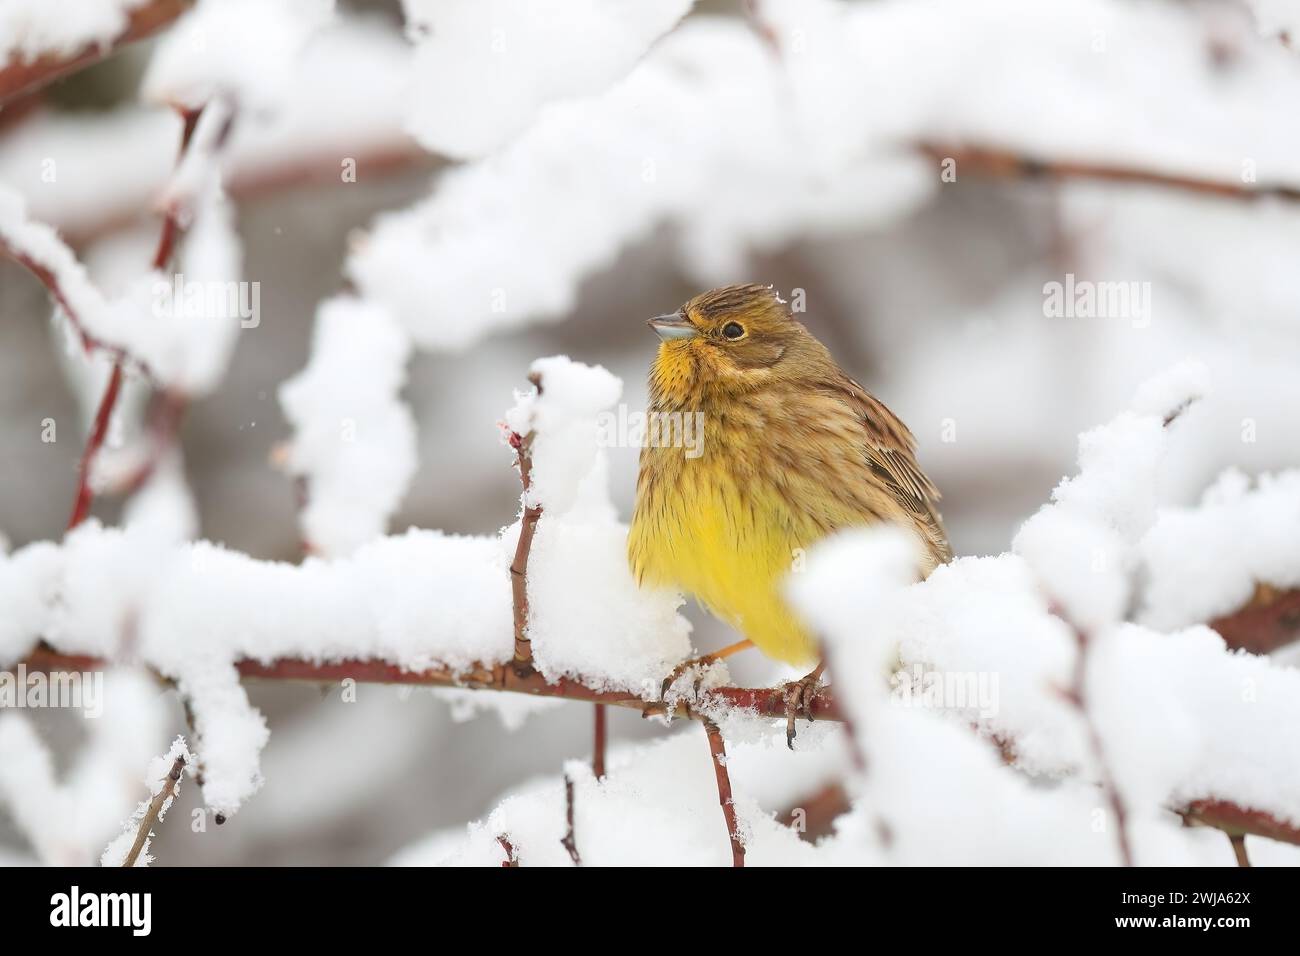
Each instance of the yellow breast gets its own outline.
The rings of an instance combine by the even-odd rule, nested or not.
[[[650,444],[642,450],[636,505],[628,541],[630,565],[641,583],[686,591],[776,659],[804,666],[817,658],[816,642],[783,600],[787,576],[800,565],[804,551],[835,530],[887,521],[915,527],[916,521],[870,466],[871,445],[858,408],[834,389],[769,379],[764,369],[746,371],[738,385],[720,370],[704,368],[711,351],[664,347],[652,370],[652,410],[704,416],[702,453],[693,458],[681,447]],[[712,382],[711,391],[701,388],[700,381]]]
[[[811,664],[817,655],[814,641],[780,597],[784,579],[801,556],[810,532],[775,491],[761,487],[738,488],[733,475],[706,456],[695,460],[683,459],[679,449],[647,449],[646,456],[675,455],[681,460],[658,476],[667,480],[644,479],[629,537],[629,554],[634,574],[647,585],[678,588],[695,596],[708,609],[741,632],[770,657],[799,665]]]

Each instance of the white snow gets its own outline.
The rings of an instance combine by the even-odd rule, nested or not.
[[[1169,507],[1161,510],[1155,524],[1140,544],[1148,576],[1141,619],[1148,626],[1169,629],[1212,619],[1243,606],[1260,583],[1288,589],[1300,585],[1300,471],[1292,470],[1274,475],[1264,474],[1253,480],[1236,469],[1229,469],[1208,489],[1196,507]]]
[[[231,213],[217,193],[210,191],[202,198],[196,211],[194,241],[182,247],[181,269],[193,268],[192,276],[180,278],[150,271],[143,262],[137,278],[126,283],[123,295],[109,300],[90,280],[85,268],[53,229],[27,217],[24,202],[18,194],[0,184],[0,243],[52,273],[75,318],[77,327],[105,346],[123,350],[130,363],[138,363],[157,382],[173,386],[185,394],[202,395],[220,382],[234,344],[233,333],[240,329],[239,290],[240,247],[233,231]]]
[[[53,275],[71,308],[88,330],[101,328],[108,307],[102,295],[90,282],[85,269],[52,227],[28,217],[24,199],[15,191],[0,182],[0,242],[11,255],[24,257]]]
[[[741,20],[692,17],[655,45],[627,77],[597,97],[554,102],[508,147],[440,178],[433,196],[411,209],[382,215],[347,269],[365,295],[387,303],[424,349],[462,349],[494,331],[562,318],[574,301],[577,283],[662,223],[677,227],[684,270],[703,283],[735,278],[751,252],[775,248],[798,236],[869,230],[910,212],[942,187],[936,170],[912,151],[918,142],[985,144],[1044,159],[1059,156],[1242,184],[1243,157],[1251,159],[1260,184],[1300,182],[1300,145],[1289,131],[1261,139],[1256,130],[1277,128],[1268,103],[1298,83],[1290,53],[1275,41],[1242,36],[1248,52],[1226,78],[1204,52],[1218,26],[1175,6],[1075,0],[1044,6],[1031,0],[1003,0],[996,5],[898,0],[867,4],[769,2],[759,4],[760,15],[778,38],[779,57]],[[1170,83],[1185,94],[1166,96]]]
[[[119,668],[103,674],[103,714],[86,722],[86,741],[73,751],[67,770],[57,774],[52,753],[23,712],[0,711],[0,802],[19,831],[29,841],[37,858],[45,865],[90,866],[138,799],[138,780],[142,771],[166,744],[170,713],[154,680],[146,674]]]
[[[768,51],[743,23],[694,18],[662,40],[626,79],[595,99],[551,104],[526,133],[492,157],[445,173],[431,198],[407,210],[382,215],[346,267],[364,295],[388,306],[422,349],[463,349],[491,333],[538,321],[560,319],[572,305],[580,278],[611,261],[618,250],[664,222],[682,225],[688,246],[682,259],[692,274],[703,276],[736,269],[747,246],[772,247],[800,232],[809,221],[866,224],[907,209],[931,188],[927,171],[893,157],[828,176],[806,145],[790,135],[782,73]]]
[[[142,97],[150,102],[197,108],[217,97],[229,97],[240,110],[273,110],[295,83],[297,58],[315,30],[327,24],[333,16],[334,0],[200,0],[159,40],[142,83]]]
[[[416,469],[415,422],[408,406],[398,397],[405,383],[410,341],[383,308],[343,295],[322,303],[317,314],[310,361],[305,369],[281,385],[278,398],[294,430],[294,437],[286,447],[284,466],[289,473],[306,480],[307,500],[300,517],[305,542],[322,554],[344,555],[385,532],[388,520],[399,504]]]
[[[194,310],[120,233],[77,257],[71,246],[121,222],[172,208],[188,226],[176,270],[202,290],[246,288],[231,196],[324,170],[341,190],[380,161],[412,159],[418,145],[451,159],[420,203],[381,214],[351,246],[347,290],[319,304],[308,363],[278,394],[293,432],[279,462],[306,488],[300,564],[262,560],[202,539],[179,448],[163,456],[115,529],[90,521],[63,539],[0,553],[0,667],[22,659],[37,642],[114,661],[112,706],[70,762],[57,761],[28,715],[0,711],[0,803],[41,863],[91,863],[139,799],[139,772],[173,732],[147,668],[170,678],[192,706],[209,807],[238,810],[272,772],[291,776],[270,816],[283,820],[314,790],[330,791],[300,813],[302,825],[329,823],[400,777],[402,755],[422,739],[409,727],[375,744],[368,780],[334,781],[320,727],[300,723],[284,760],[262,762],[272,729],[241,686],[237,661],[377,659],[405,669],[503,667],[513,655],[510,565],[522,524],[470,537],[389,526],[417,474],[417,420],[403,395],[413,350],[462,351],[490,336],[571,316],[584,284],[632,246],[655,238],[699,287],[737,280],[762,256],[801,240],[860,350],[897,331],[875,384],[924,436],[962,394],[963,463],[1056,460],[1034,446],[1096,420],[1078,439],[1077,466],[997,556],[961,558],[914,582],[914,541],[887,529],[840,535],[816,548],[787,591],[825,642],[836,699],[855,726],[804,725],[790,754],[779,722],[717,708],[751,865],[1118,863],[1115,819],[1100,781],[1113,779],[1139,864],[1231,864],[1222,834],[1184,829],[1172,811],[1198,799],[1226,800],[1300,826],[1300,676],[1286,657],[1231,652],[1205,622],[1242,607],[1259,587],[1300,588],[1300,472],[1286,456],[1297,444],[1296,311],[1289,261],[1300,219],[1287,202],[1253,203],[1096,183],[1050,183],[1051,234],[1098,278],[1153,280],[1151,308],[1078,338],[1042,310],[1043,261],[1008,269],[971,312],[931,319],[914,249],[875,234],[913,215],[947,224],[952,188],[917,145],[988,147],[1035,160],[1116,166],[1244,188],[1300,185],[1300,134],[1277,111],[1298,96],[1294,12],[1271,0],[1230,7],[1107,0],[760,1],[743,17],[690,16],[691,0],[403,0],[407,38],[384,16],[335,16],[331,0],[200,0],[149,52],[141,101],[94,117],[38,110],[12,120],[0,156],[0,245],[54,273],[80,326],[163,387],[196,398],[219,386],[238,338],[261,323],[229,299],[201,298]],[[680,595],[635,587],[596,420],[622,399],[622,382],[605,368],[554,355],[531,365],[541,390],[520,394],[503,422],[531,453],[531,489],[519,505],[542,508],[529,560],[527,630],[539,673],[653,699],[666,672],[693,651]],[[607,780],[570,761],[583,863],[724,864],[730,859],[704,735],[695,724],[657,744],[616,747]],[[525,865],[565,865],[563,778],[554,772],[512,789],[466,828],[440,829],[393,862],[500,865],[506,835]],[[109,42],[123,29],[132,1],[13,2],[0,9],[0,52],[20,60]],[[845,787],[850,808],[817,846],[803,842],[776,817],[833,781]],[[91,484],[111,485],[145,458],[133,431],[135,375]],[[453,715],[494,708],[511,728],[557,701],[452,689]],[[74,334],[68,365],[91,404],[102,388],[105,356],[86,362]],[[178,106],[206,108],[187,161],[173,174]],[[828,281],[867,250],[863,286],[896,283],[895,297]],[[1064,369],[1077,377],[1073,408],[1035,406]],[[356,744],[394,718],[387,705],[338,732]],[[1195,355],[1140,387],[1125,411],[1114,400],[1155,365]],[[101,858],[111,864],[129,847],[140,809]],[[1082,652],[1084,707],[1069,699]],[[620,357],[592,338],[591,350],[621,372]],[[492,436],[491,419],[455,426]]]
[[[403,0],[408,34],[416,43],[410,128],[423,145],[432,150],[462,159],[486,154],[526,128],[546,103],[601,91],[624,74],[658,37],[670,30],[695,0]]]
[[[658,694],[658,679],[690,653],[689,624],[676,611],[683,601],[679,594],[638,588],[625,558],[627,527],[619,521],[609,498],[606,452],[599,446],[597,416],[619,400],[622,383],[603,368],[586,366],[561,356],[537,360],[530,371],[540,382],[540,391],[524,395],[505,415],[506,426],[521,435],[532,434],[530,502],[542,506],[528,563],[529,635],[539,670],[551,681],[563,676],[578,677],[601,689],[627,689],[648,698]],[[504,535],[507,542],[517,541],[518,524]]]
[[[241,114],[221,155],[223,178],[234,192],[258,191],[282,181],[296,181],[306,174],[340,181],[345,159],[356,162],[358,183],[373,176],[371,163],[414,159],[420,148],[403,132],[404,106],[403,90],[411,56],[409,45],[373,18],[340,17],[337,23],[319,29],[294,62],[294,83],[284,92],[273,113]],[[0,178],[22,194],[33,217],[75,236],[93,235],[137,215],[152,204],[171,176],[181,127],[177,113],[168,107],[127,104],[102,112],[35,111],[13,121],[0,143]]]
[[[129,12],[143,4],[146,0],[62,0],[58,3],[51,3],[46,0],[7,0],[0,8],[0,58],[30,61],[44,55],[68,56],[80,52],[88,46],[106,46],[127,29]]]
[[[258,756],[268,737],[264,719],[248,702],[234,666],[239,659],[333,661],[350,658],[383,660],[412,671],[440,665],[455,670],[502,664],[514,654],[509,572],[519,525],[496,536],[465,537],[412,529],[402,535],[359,540],[345,556],[308,558],[298,565],[260,561],[207,542],[177,544],[170,523],[139,522],[122,529],[104,528],[92,519],[69,534],[61,547],[39,542],[0,559],[0,594],[20,596],[0,635],[5,661],[22,656],[39,637],[61,650],[116,658],[127,652],[175,681],[195,712],[196,745],[203,758],[205,801],[223,812],[234,812],[261,784]],[[507,417],[533,429],[539,455],[533,467],[547,512],[538,526],[530,568],[530,630],[537,668],[547,677],[581,676],[594,686],[650,695],[663,673],[689,653],[689,624],[676,613],[680,595],[637,590],[624,557],[626,532],[609,503],[604,453],[597,445],[596,416],[619,396],[620,382],[603,370],[552,357],[534,365],[544,384],[541,396],[524,396]],[[356,313],[340,309],[341,322],[352,322]]]

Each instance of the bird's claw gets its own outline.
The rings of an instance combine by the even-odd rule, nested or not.
[[[703,681],[710,667],[717,661],[713,658],[706,656],[685,661],[677,665],[662,682],[661,689],[661,700],[666,700],[670,689],[680,678],[692,670],[695,672],[692,688],[693,696],[698,698]]]
[[[813,713],[813,704],[822,689],[820,670],[785,685],[785,695],[787,726],[786,734],[788,749],[793,750],[793,741],[796,735],[796,719],[801,717],[811,722],[815,719]]]

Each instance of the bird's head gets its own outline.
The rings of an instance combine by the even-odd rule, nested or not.
[[[794,319],[788,304],[770,287],[750,284],[724,287],[693,297],[675,313],[652,318],[648,323],[662,340],[651,374],[652,392],[656,398],[671,405],[687,404],[713,389],[731,392],[753,389],[771,379],[779,362],[810,337],[802,325]]]

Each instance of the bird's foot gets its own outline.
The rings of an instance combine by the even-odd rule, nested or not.
[[[813,722],[813,704],[822,689],[821,678],[823,668],[820,664],[813,672],[798,680],[786,684],[784,688],[785,694],[787,725],[787,747],[793,751],[793,741],[796,735],[796,718],[802,718]]]

